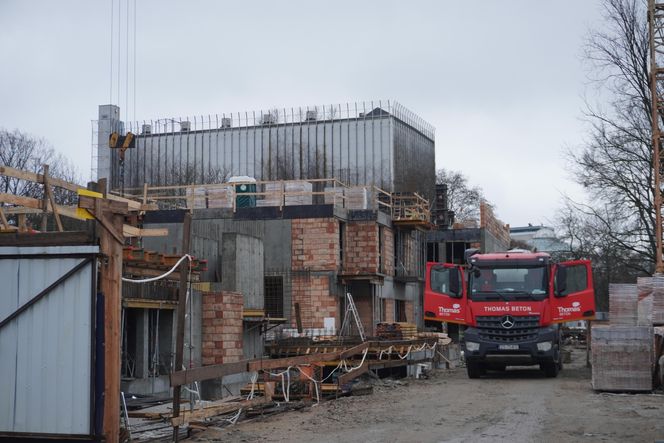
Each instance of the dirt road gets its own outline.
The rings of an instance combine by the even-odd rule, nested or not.
[[[556,379],[545,378],[539,371],[531,369],[510,369],[503,373],[492,372],[478,380],[468,380],[463,369],[449,371],[439,370],[428,380],[409,380],[376,385],[373,395],[341,398],[298,411],[244,421],[233,426],[209,429],[192,437],[190,441],[219,441],[248,442],[259,441],[294,442],[472,442],[587,441],[650,442],[664,438],[664,394],[598,394],[591,389],[589,370],[585,368],[585,352],[574,349],[572,361]]]

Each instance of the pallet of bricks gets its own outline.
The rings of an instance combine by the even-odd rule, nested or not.
[[[417,326],[415,324],[403,322],[397,322],[395,323],[378,323],[376,327],[376,335],[381,338],[388,340],[410,340],[418,338]]]
[[[594,389],[600,391],[626,392],[631,391],[651,391],[653,387],[653,372],[655,361],[653,320],[661,318],[662,297],[664,296],[664,277],[644,277],[638,279],[637,284],[611,284],[609,288],[609,325],[593,325],[591,335],[592,384]]]

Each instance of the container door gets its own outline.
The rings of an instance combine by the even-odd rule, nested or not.
[[[424,303],[425,319],[430,320],[465,324],[466,300],[466,294],[463,270],[461,266],[449,264],[427,263],[426,279]]]
[[[553,289],[552,318],[553,322],[562,322],[593,319],[595,314],[595,298],[592,275],[592,271],[590,261],[584,260],[579,260],[559,263],[555,268],[554,275]]]

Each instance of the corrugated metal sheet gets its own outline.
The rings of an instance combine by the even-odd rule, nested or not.
[[[92,261],[0,330],[0,432],[13,432],[90,435],[91,431],[91,380],[93,309],[92,281],[95,261]],[[0,319],[4,319],[85,259],[78,257],[70,258],[60,254],[90,254],[99,252],[97,246],[63,246],[59,247],[0,247],[0,281],[3,285],[0,300]],[[31,258],[12,258],[8,256],[32,254]],[[58,253],[57,259],[47,257]],[[45,254],[42,258],[33,254]]]

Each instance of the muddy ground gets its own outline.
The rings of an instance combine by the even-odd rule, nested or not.
[[[300,410],[242,421],[233,426],[213,427],[192,436],[188,441],[281,442],[504,442],[552,441],[593,442],[597,441],[650,442],[664,439],[664,396],[661,392],[653,394],[610,394],[593,392],[590,382],[590,372],[585,366],[585,350],[573,349],[573,361],[554,379],[545,378],[537,369],[508,369],[505,373],[492,372],[478,380],[467,379],[464,368],[435,371],[428,380],[403,379],[399,382],[376,382],[372,395],[344,397]]]

